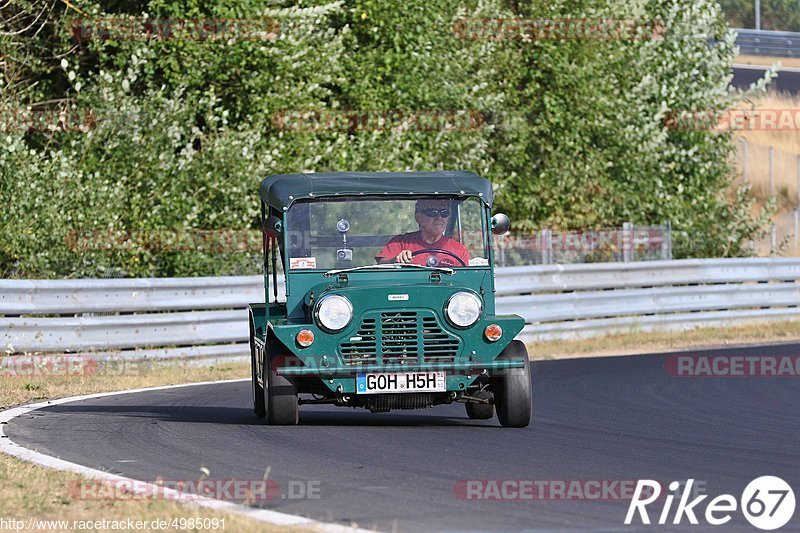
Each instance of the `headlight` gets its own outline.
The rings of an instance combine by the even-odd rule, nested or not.
[[[465,328],[474,324],[480,316],[482,307],[480,299],[474,294],[467,292],[459,292],[451,296],[446,306],[446,315],[449,321],[455,326],[461,328]]]
[[[316,306],[315,315],[320,326],[330,331],[337,331],[342,329],[348,325],[352,318],[353,314],[353,309],[351,304],[348,299],[340,295],[333,294],[325,296],[319,300]]]

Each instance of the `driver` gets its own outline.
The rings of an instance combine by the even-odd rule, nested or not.
[[[427,199],[417,201],[415,209],[415,219],[419,226],[419,231],[393,237],[375,257],[377,263],[411,263],[425,266],[469,266],[470,255],[466,248],[459,242],[449,238],[444,235],[451,212],[448,200]],[[412,257],[412,253],[422,250],[442,250],[454,255],[433,252],[419,254]],[[434,256],[436,264],[432,265],[427,261]],[[463,265],[457,258],[463,261]]]

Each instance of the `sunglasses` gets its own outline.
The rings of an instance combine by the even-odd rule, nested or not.
[[[450,214],[450,210],[447,208],[438,209],[434,208],[428,208],[426,209],[422,209],[419,211],[429,217],[433,218],[438,216],[442,218],[448,218]]]

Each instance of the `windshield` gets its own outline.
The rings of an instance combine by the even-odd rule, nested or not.
[[[416,197],[412,199],[356,197],[349,197],[297,202],[288,210],[286,220],[286,250],[289,270],[319,269],[343,269],[382,264],[401,263],[432,267],[457,268],[488,265],[485,211],[482,202],[477,198],[440,197]]]

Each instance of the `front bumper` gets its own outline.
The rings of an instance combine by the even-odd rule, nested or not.
[[[474,370],[476,374],[484,369],[489,370],[500,370],[518,368],[523,368],[525,362],[513,360],[496,360],[488,362],[473,361],[429,364],[422,365],[416,364],[381,364],[359,365],[335,365],[327,366],[323,363],[318,366],[281,366],[276,369],[277,374],[289,376],[318,376],[322,377],[335,376],[354,376],[360,373],[387,372],[419,372],[438,371],[468,373]]]
[[[458,340],[458,349],[449,354],[448,360],[434,359],[431,354],[437,354],[437,346],[428,349],[425,338],[428,317],[435,316],[430,309],[407,309],[403,313],[414,313],[418,316],[417,345],[410,344],[412,351],[416,345],[416,357],[400,360],[396,354],[386,355],[395,345],[388,346],[386,339],[396,334],[382,331],[380,323],[372,334],[376,341],[371,347],[373,355],[367,360],[355,361],[344,357],[342,347],[354,337],[359,338],[359,330],[363,325],[359,320],[347,330],[335,335],[324,332],[312,324],[285,324],[272,326],[273,334],[292,352],[290,357],[276,363],[275,368],[278,374],[304,379],[318,378],[331,392],[356,394],[356,375],[364,373],[392,373],[445,371],[447,391],[465,391],[484,372],[523,367],[523,361],[497,360],[498,356],[522,329],[524,322],[520,317],[513,315],[484,315],[473,327],[463,330],[447,329],[446,334]],[[489,323],[501,324],[503,335],[497,342],[489,342],[482,333]],[[315,334],[315,341],[310,347],[302,348],[296,343],[296,335],[302,329],[309,329]],[[438,318],[437,324],[444,330],[442,321]],[[436,335],[442,334],[437,330]]]

